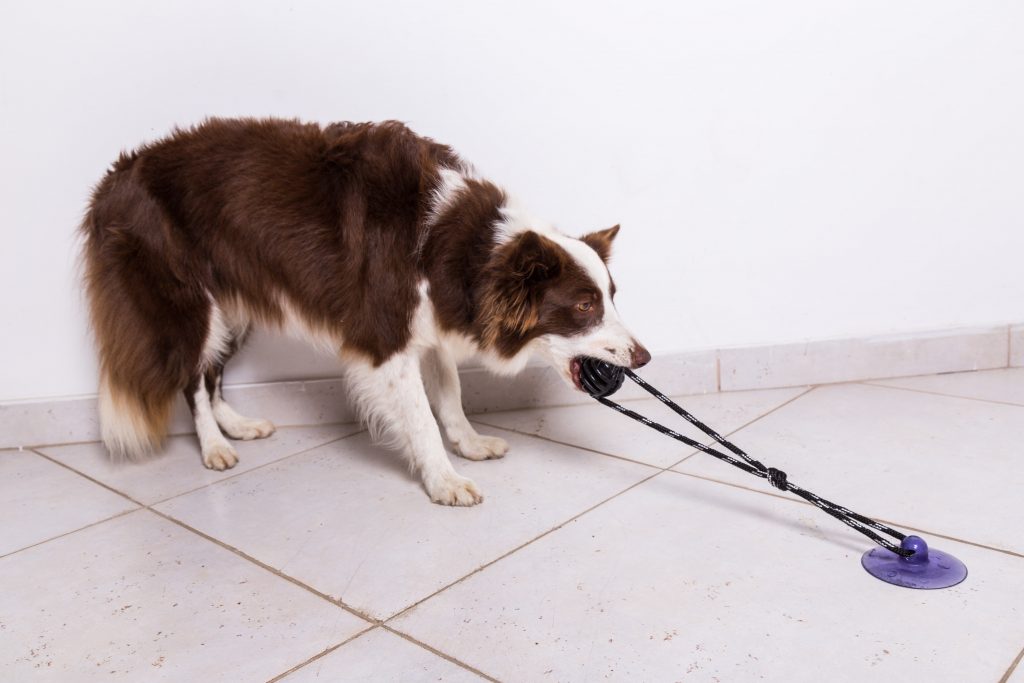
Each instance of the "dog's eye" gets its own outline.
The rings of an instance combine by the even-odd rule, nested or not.
[[[591,302],[581,302],[576,305],[577,310],[581,312],[588,312],[592,309],[593,305]]]

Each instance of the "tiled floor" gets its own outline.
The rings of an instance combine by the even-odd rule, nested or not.
[[[818,681],[909,680],[1024,683],[1024,503],[1024,370],[1001,370],[854,384],[683,397],[680,403],[800,485],[926,538],[965,561],[971,572],[964,584],[942,591],[912,591],[877,582],[860,568],[867,540],[798,499],[777,494],[762,481],[643,428],[599,405],[478,415],[479,428],[508,438],[513,450],[503,461],[455,462],[487,495],[483,505],[466,510],[432,506],[397,457],[374,447],[355,425],[285,428],[268,440],[240,444],[240,467],[223,474],[204,470],[190,437],[172,438],[165,456],[143,464],[111,466],[96,443],[0,452],[0,681],[456,681],[486,679],[517,681]],[[634,401],[630,406],[682,429],[683,424],[655,401]]]

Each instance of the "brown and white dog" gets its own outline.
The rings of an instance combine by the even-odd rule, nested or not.
[[[459,455],[474,460],[502,457],[509,449],[505,440],[476,433],[463,410],[456,362],[475,354],[493,372],[513,375],[536,353],[579,389],[579,357],[589,356],[636,368],[651,357],[623,326],[613,304],[615,288],[606,265],[618,226],[574,239],[530,217],[497,186],[481,178],[448,147],[417,135],[398,122],[315,125],[290,120],[212,120],[121,156],[95,189],[83,226],[86,284],[100,359],[100,411],[103,441],[114,456],[135,457],[156,448],[164,435],[176,394],[182,390],[193,414],[205,466],[216,469],[232,468],[239,456],[226,439],[265,438],[276,429],[269,421],[241,416],[225,403],[221,390],[222,368],[256,324],[291,331],[339,355],[353,398],[375,436],[406,454],[433,502],[469,506],[483,500],[474,482],[457,474],[446,454],[437,421]]]

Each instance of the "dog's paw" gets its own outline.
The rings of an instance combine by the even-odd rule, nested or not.
[[[238,455],[234,448],[225,443],[211,447],[208,451],[203,453],[203,461],[205,466],[210,469],[219,470],[225,470],[234,467],[238,461]]]
[[[472,506],[483,502],[483,496],[472,480],[452,472],[425,483],[428,494],[433,502],[444,505],[459,506]]]
[[[275,425],[268,420],[253,418],[242,418],[222,425],[223,430],[228,437],[238,440],[249,440],[265,438],[270,436],[275,433],[276,429]]]
[[[475,434],[462,438],[453,444],[454,449],[459,456],[476,461],[501,458],[509,451],[509,445],[503,438]]]

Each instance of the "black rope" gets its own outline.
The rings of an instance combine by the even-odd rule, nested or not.
[[[584,359],[580,380],[585,389],[599,402],[657,431],[685,444],[726,462],[753,475],[766,479],[776,489],[793,493],[871,539],[879,545],[903,557],[913,555],[914,551],[902,549],[900,545],[880,535],[885,534],[902,542],[906,535],[894,529],[825,499],[790,482],[784,471],[766,466],[723,437],[630,370],[590,358]],[[680,434],[607,398],[621,386],[625,375],[734,455],[724,453],[709,446]]]

